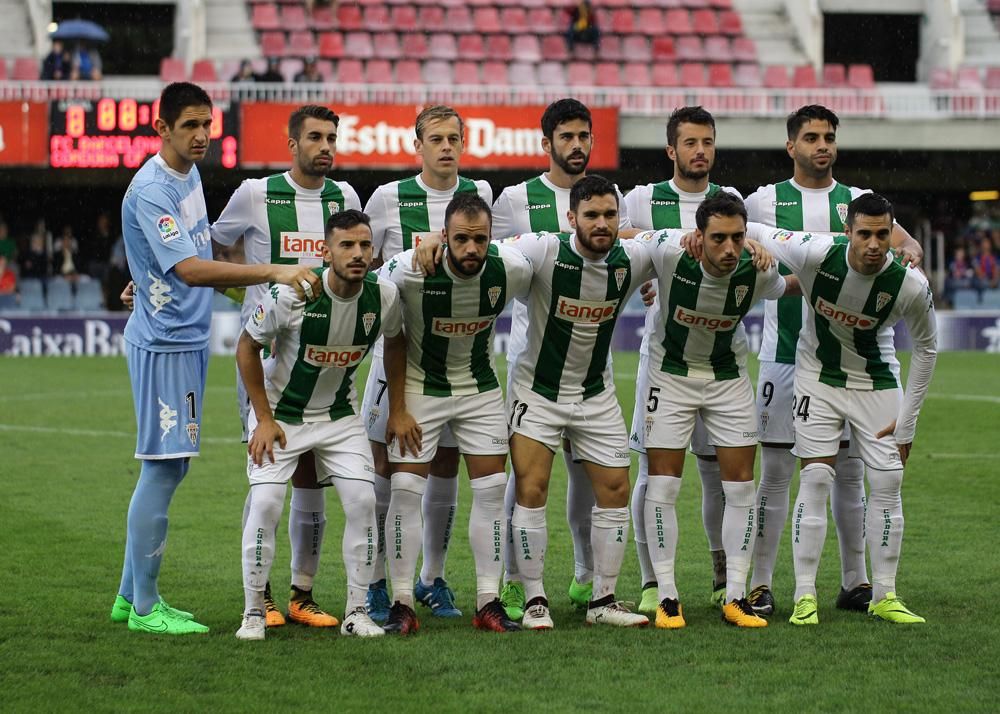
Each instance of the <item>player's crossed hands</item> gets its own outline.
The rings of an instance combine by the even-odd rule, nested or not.
[[[248,444],[248,453],[255,465],[262,466],[265,453],[272,464],[274,462],[274,444],[276,440],[282,449],[286,449],[286,438],[284,432],[273,418],[266,418],[258,422],[251,435]]]

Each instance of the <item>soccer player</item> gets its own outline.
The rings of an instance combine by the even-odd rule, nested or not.
[[[695,240],[701,244],[701,259],[692,258],[681,246],[682,231],[662,231],[645,235],[659,280],[657,293],[660,306],[649,342],[645,393],[635,407],[644,411],[644,438],[649,470],[644,507],[647,544],[658,591],[657,627],[674,629],[686,626],[673,572],[678,534],[676,507],[687,446],[699,414],[717,454],[725,500],[721,533],[726,565],[726,593],[721,615],[724,622],[741,627],[765,627],[766,621],[754,613],[744,595],[755,533],[753,468],[757,439],[753,389],[746,371],[747,338],[741,320],[758,300],[778,298],[786,292],[786,282],[774,266],[758,272],[746,247],[746,211],[740,198],[720,191],[697,208]]]
[[[417,176],[378,186],[368,202],[364,211],[371,217],[375,254],[385,261],[405,250],[415,247],[426,237],[439,235],[444,226],[445,208],[456,193],[477,193],[488,203],[492,203],[492,191],[486,181],[474,181],[458,176],[459,162],[463,149],[464,125],[456,110],[446,106],[432,106],[423,110],[416,118],[414,147],[422,162],[421,172]],[[415,591],[418,601],[431,608],[434,616],[459,617],[462,612],[455,606],[454,596],[443,574],[457,500],[458,451],[450,430],[445,428],[436,456],[431,465],[423,500],[424,538],[422,567]],[[384,525],[390,497],[390,485],[385,443],[388,408],[381,342],[376,345],[363,399],[363,412],[375,459],[376,513],[379,526],[379,555],[368,602],[374,620],[384,622],[389,614],[390,602],[385,581],[384,549]]]
[[[770,615],[774,608],[772,577],[782,533],[788,513],[790,484],[795,468],[792,404],[796,348],[799,332],[808,309],[797,295],[765,303],[765,318],[759,358],[761,363],[757,394],[761,449],[761,476],[757,496],[757,536],[749,602],[759,614]],[[842,232],[850,201],[868,191],[837,183],[832,173],[837,157],[836,133],[839,122],[836,115],[824,106],[808,105],[788,116],[786,149],[795,164],[792,179],[761,187],[746,200],[749,220],[788,230],[833,233]],[[849,432],[845,432],[835,467],[837,475],[832,490],[832,511],[837,529],[841,562],[841,590],[837,600],[837,608],[866,611],[872,595],[865,560],[864,537],[865,498],[863,462],[849,456]],[[892,245],[907,262],[919,263],[923,250],[898,224],[893,226]],[[789,269],[778,266],[785,275]]]
[[[394,601],[385,630],[407,634],[419,627],[413,608],[413,577],[422,538],[421,499],[443,428],[448,424],[466,461],[472,492],[469,537],[475,562],[477,581],[475,628],[503,632],[521,629],[507,615],[497,596],[502,567],[505,473],[508,442],[504,399],[495,372],[492,348],[495,320],[512,298],[525,296],[531,283],[532,268],[520,251],[506,245],[490,243],[491,210],[476,193],[456,193],[445,212],[445,253],[441,264],[427,277],[414,265],[412,249],[394,257],[382,272],[400,290],[405,336],[386,339],[385,360],[391,399],[387,437],[390,441],[391,493],[387,522],[393,533],[389,569]],[[403,437],[417,424],[421,436],[414,445]],[[392,389],[402,382],[404,389]]]
[[[897,598],[895,581],[903,532],[901,486],[905,465],[913,443],[919,410],[925,398],[936,360],[936,325],[931,292],[925,277],[915,269],[905,268],[888,254],[894,225],[892,205],[883,197],[869,193],[850,200],[845,220],[846,244],[826,236],[754,226],[750,230],[798,278],[810,309],[798,339],[792,406],[796,455],[801,459],[800,488],[796,501],[793,546],[796,585],[795,606],[790,622],[798,626],[819,624],[815,580],[825,535],[827,500],[837,476],[835,468],[842,431],[849,423],[854,445],[866,465],[870,489],[864,531],[872,568],[872,591],[868,614],[898,624],[924,623]],[[906,323],[913,345],[906,389],[901,391],[892,329],[901,319]]]
[[[213,261],[207,212],[196,162],[206,156],[212,120],[212,100],[200,87],[186,82],[170,84],[163,90],[154,126],[162,141],[161,150],[136,173],[124,197],[122,209],[123,236],[134,288],[134,309],[126,327],[127,358],[138,431],[135,455],[142,463],[140,475],[129,506],[124,564],[119,592],[111,612],[112,622],[128,622],[129,630],[176,635],[208,632],[208,628],[194,621],[192,614],[170,607],[161,599],[156,583],[166,542],[168,508],[174,492],[188,471],[190,458],[198,455],[211,314],[211,289],[272,282],[289,285],[309,296],[319,280],[304,267],[276,265],[235,265]]]
[[[293,110],[288,122],[288,147],[293,162],[290,170],[263,178],[246,180],[238,188],[211,229],[213,240],[224,246],[234,246],[242,237],[245,260],[249,264],[267,263],[296,264],[315,267],[322,263],[325,223],[332,214],[348,209],[362,209],[357,194],[349,183],[326,178],[334,162],[339,116],[326,106],[306,105]],[[313,454],[305,453],[292,478],[293,487],[288,525],[291,548],[291,578],[288,619],[310,626],[331,627],[339,624],[336,618],[321,609],[312,597],[313,582],[318,569],[326,526],[325,493],[317,482]],[[241,321],[245,325],[256,305],[263,303],[268,289],[266,284],[249,288],[241,310]],[[286,620],[274,603],[268,583],[265,593],[267,626],[282,626]],[[251,404],[238,374],[237,381],[244,442],[248,440],[247,422]],[[245,527],[249,506],[249,493],[242,518]]]
[[[736,189],[711,183],[709,177],[715,159],[716,131],[714,117],[699,105],[675,109],[667,123],[667,154],[674,165],[673,177],[666,181],[637,186],[626,195],[625,204],[636,228],[643,230],[676,229],[696,229],[695,214],[703,200],[723,191],[742,198]],[[722,607],[726,589],[726,565],[721,533],[724,510],[724,497],[719,466],[714,447],[709,444],[704,423],[697,417],[690,448],[697,458],[697,464],[702,483],[702,516],[713,564],[712,603]],[[648,473],[648,462],[642,442],[644,433],[644,417],[641,409],[634,409],[629,446],[639,454],[639,471],[633,491],[631,507],[642,585],[642,597],[638,611],[655,615],[660,600],[645,538],[644,507]],[[657,300],[647,312],[636,382],[636,405],[643,403],[647,386],[644,381],[649,351],[649,339],[658,319],[659,303]]]
[[[256,641],[265,638],[265,589],[275,549],[275,529],[281,515],[287,483],[304,454],[315,458],[317,475],[337,488],[346,517],[342,549],[348,581],[346,613],[341,634],[369,638],[385,634],[368,616],[365,602],[374,562],[377,534],[375,521],[374,466],[364,427],[358,414],[354,379],[357,368],[382,332],[392,338],[402,331],[398,290],[368,271],[372,260],[372,241],[368,217],[353,208],[333,214],[327,221],[323,255],[330,267],[316,270],[322,277],[323,289],[317,298],[303,302],[291,290],[277,286],[255,307],[240,338],[237,350],[237,363],[252,404],[247,471],[251,486],[249,512],[243,534],[244,618],[236,638]],[[273,352],[265,367],[261,365],[261,350],[273,344]]]
[[[533,232],[567,232],[571,230],[568,217],[571,187],[584,177],[594,141],[591,114],[587,107],[575,99],[568,98],[555,101],[547,107],[541,118],[542,148],[550,157],[548,171],[530,180],[504,189],[493,208],[492,238],[502,240],[518,234]],[[586,608],[591,598],[593,571],[593,556],[590,546],[591,514],[594,504],[593,488],[581,463],[573,459],[570,442],[563,440],[563,454],[568,474],[566,512],[574,547],[575,573],[569,587],[569,598],[577,607]],[[508,542],[505,559],[506,582],[500,597],[509,616],[516,621],[522,617],[525,600],[524,589],[517,575],[517,562],[510,538],[510,522],[515,500],[515,480],[512,474],[508,481],[505,497],[506,527]],[[527,309],[519,300],[513,306],[511,328],[507,351],[508,394],[517,358],[523,350],[527,331]],[[630,232],[631,227],[624,205],[620,200],[619,231]]]

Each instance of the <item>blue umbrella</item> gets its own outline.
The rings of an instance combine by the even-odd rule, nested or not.
[[[98,24],[88,20],[78,19],[72,19],[60,22],[56,30],[50,34],[50,38],[64,40],[77,39],[101,42],[105,42],[109,40],[109,34]]]

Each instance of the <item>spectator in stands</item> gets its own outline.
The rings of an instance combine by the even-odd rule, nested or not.
[[[983,237],[979,244],[979,254],[974,261],[975,274],[979,289],[993,289],[1000,286],[1000,266],[997,261],[991,239]]]
[[[569,51],[573,52],[576,43],[590,44],[597,48],[599,43],[600,33],[597,23],[597,18],[590,0],[581,0],[569,11],[570,21],[566,36]]]
[[[294,78],[294,82],[299,83],[319,83],[324,80],[318,68],[315,58],[308,58],[305,62],[304,66],[301,72],[297,73]]]
[[[970,289],[974,287],[975,272],[968,258],[965,247],[957,247],[948,268],[948,273],[946,279],[946,294],[949,300],[953,301],[954,292],[961,289]]]
[[[80,265],[87,274],[103,283],[106,277],[108,269],[108,262],[114,238],[112,234],[110,216],[106,213],[100,213],[97,218],[94,230],[84,239],[80,248]]]
[[[241,61],[238,72],[229,80],[234,83],[241,82],[253,82],[258,79],[253,70],[252,62],[248,59],[245,59]]]
[[[15,272],[9,264],[7,256],[0,254],[0,296],[15,294],[17,287],[17,276]]]
[[[21,256],[19,261],[20,267],[20,275],[22,279],[29,278],[45,279],[48,275],[50,261],[45,248],[45,235],[37,231],[30,236],[28,248]]]
[[[91,47],[80,41],[76,46],[75,50],[72,55],[72,66],[70,78],[76,80],[89,80],[98,81],[102,79],[102,64],[100,56],[96,48]]]
[[[79,265],[79,244],[73,233],[72,227],[67,224],[63,229],[61,236],[55,240],[53,247],[52,270],[53,275],[63,277],[74,282],[78,280],[80,274]]]
[[[279,58],[268,58],[267,70],[263,73],[257,76],[257,81],[262,82],[275,82],[279,83],[284,82],[284,78],[279,69]]]
[[[16,241],[9,236],[9,227],[4,219],[0,216],[0,254],[6,257],[10,263],[14,263],[18,253]]]
[[[72,70],[72,57],[68,49],[66,49],[61,40],[53,40],[52,44],[52,48],[50,52],[43,61],[40,78],[43,80],[66,80],[70,78]]]

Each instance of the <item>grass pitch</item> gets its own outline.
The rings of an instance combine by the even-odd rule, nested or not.
[[[998,708],[997,520],[1000,419],[1000,355],[964,353],[941,354],[904,483],[906,530],[898,590],[914,610],[928,618],[927,626],[895,627],[832,607],[840,583],[835,531],[830,527],[819,578],[821,626],[802,629],[787,624],[793,587],[789,534],[784,536],[775,583],[778,611],[765,631],[744,631],[726,627],[707,603],[712,569],[700,520],[700,483],[690,457],[678,508],[681,534],[676,573],[689,626],[680,631],[589,629],[564,595],[572,573],[572,549],[564,518],[565,474],[558,458],[549,510],[550,543],[546,573],[556,630],[500,636],[473,631],[474,570],[467,539],[470,492],[464,480],[447,572],[465,616],[459,621],[436,620],[420,609],[422,628],[416,637],[358,641],[293,625],[270,631],[266,643],[239,643],[233,636],[241,616],[240,515],[246,491],[244,447],[239,443],[232,359],[213,358],[203,419],[203,452],[174,500],[160,588],[171,603],[194,612],[213,629],[210,636],[166,639],[135,634],[107,620],[120,576],[126,509],[140,465],[133,459],[134,421],[124,359],[3,359],[0,395],[0,474],[2,478],[0,572],[0,711],[17,711],[570,711],[994,711]],[[338,551],[343,521],[335,494],[329,494],[327,544],[315,591],[318,602],[341,616],[345,585]],[[631,413],[636,354],[615,357],[616,379],[626,415]],[[630,544],[617,594],[626,599],[639,599],[638,567]],[[282,523],[272,580],[279,595],[288,573],[288,538]]]

